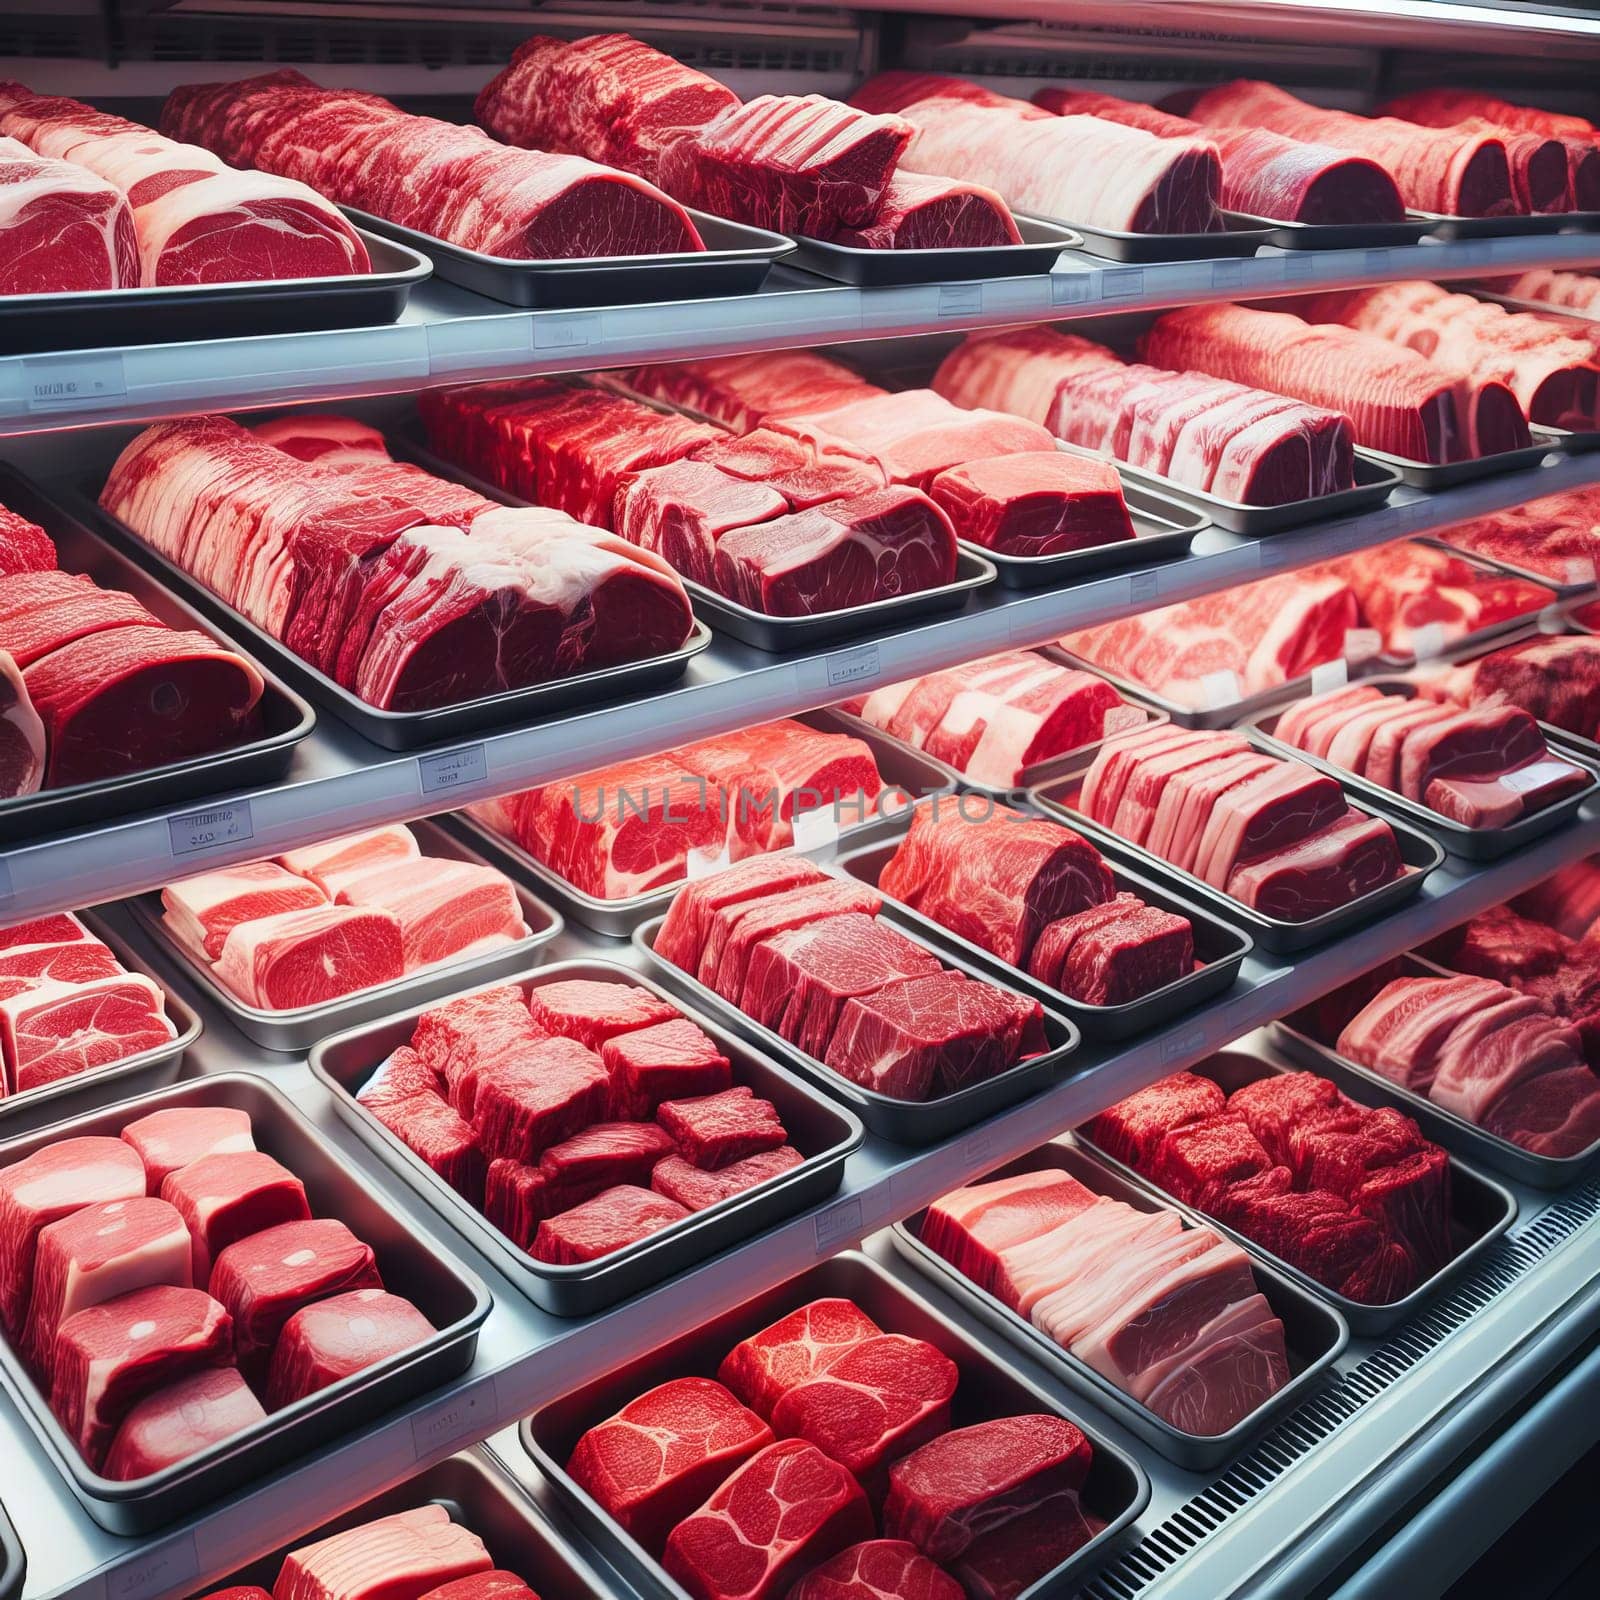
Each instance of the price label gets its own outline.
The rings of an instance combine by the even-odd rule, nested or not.
[[[1348,662],[1342,657],[1336,660],[1321,663],[1313,667],[1310,674],[1311,690],[1314,695],[1325,693],[1344,686],[1348,680]]]
[[[123,358],[120,353],[110,352],[66,357],[33,358],[23,361],[23,383],[28,409],[32,411],[69,410],[127,394]]]
[[[881,674],[881,660],[878,644],[863,645],[831,654],[826,659],[826,673],[828,685],[835,688],[854,685],[875,680]]]
[[[1531,792],[1570,775],[1573,769],[1568,763],[1558,760],[1539,760],[1525,767],[1503,774],[1501,781],[1514,792],[1521,794]]]
[[[979,282],[966,283],[950,283],[940,285],[938,296],[938,314],[941,318],[982,314],[983,309],[983,287]]]
[[[421,793],[428,794],[457,789],[486,781],[487,775],[487,759],[485,745],[477,744],[459,749],[417,758]]]
[[[1129,581],[1129,599],[1134,604],[1147,604],[1154,601],[1158,594],[1158,575],[1156,571],[1151,570],[1131,574]]]
[[[1180,1059],[1194,1059],[1204,1052],[1207,1042],[1205,1027],[1199,1026],[1168,1037],[1161,1042],[1161,1056],[1164,1064]]]
[[[106,1600],[141,1600],[141,1597],[168,1593],[193,1582],[199,1574],[198,1550],[192,1530],[110,1571],[106,1579]]]
[[[1596,569],[1592,558],[1568,557],[1565,563],[1565,585],[1571,587],[1592,587],[1596,581]]]
[[[533,348],[537,350],[582,348],[600,338],[602,324],[599,316],[594,314],[552,316],[540,314],[533,317]]]
[[[691,881],[710,876],[732,865],[729,846],[725,843],[715,854],[705,850],[697,850],[689,852],[686,859],[686,878]]]
[[[1242,287],[1244,280],[1244,262],[1239,259],[1226,259],[1213,262],[1211,269],[1211,284],[1215,290],[1233,291]]]
[[[1450,642],[1446,630],[1441,623],[1428,623],[1414,630],[1411,636],[1412,654],[1420,661],[1430,660],[1442,654]]]
[[[1102,299],[1107,300],[1117,300],[1136,297],[1144,291],[1144,273],[1142,268],[1122,268],[1102,271]]]
[[[858,1238],[863,1231],[863,1213],[860,1197],[853,1197],[837,1203],[817,1215],[814,1222],[816,1248],[818,1255],[831,1254],[844,1244]]]
[[[1052,303],[1057,306],[1087,303],[1090,297],[1092,273],[1086,271],[1057,272],[1052,275]]]
[[[494,1381],[491,1377],[486,1384],[458,1398],[442,1409],[412,1419],[414,1457],[419,1460],[486,1437],[499,1423],[499,1409]]]
[[[824,849],[837,843],[840,833],[839,818],[834,804],[825,804],[798,812],[793,819],[794,847],[802,852]]]
[[[1204,675],[1200,681],[1201,694],[1206,709],[1217,709],[1234,703],[1243,698],[1242,686],[1236,673],[1229,668]]]
[[[179,857],[202,853],[251,839],[254,835],[250,801],[242,799],[225,804],[169,818],[168,823],[171,854]]]

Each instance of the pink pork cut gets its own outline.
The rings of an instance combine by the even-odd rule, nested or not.
[[[476,1070],[460,1103],[462,1114],[472,1119],[487,1158],[506,1157],[527,1162],[608,1115],[610,1078],[599,1056],[573,1039],[551,1038],[538,1041],[516,1056],[490,1060]]]
[[[635,1243],[691,1214],[686,1208],[658,1193],[633,1185],[618,1185],[589,1200],[539,1224],[529,1253],[536,1259],[558,1265],[573,1265],[596,1260]]]
[[[565,979],[533,986],[528,995],[527,1008],[535,1024],[550,1033],[571,1038],[598,1052],[613,1037],[679,1020],[681,1015],[670,1001],[641,986],[592,979]]]
[[[1094,1197],[1086,1187],[1066,1174],[1048,1167],[957,1190],[928,1206],[920,1230],[921,1241],[985,1291],[993,1293],[1002,1252],[1012,1245],[1043,1236],[1092,1204]]]
[[[50,1401],[51,1409],[92,1467],[99,1469],[119,1427],[136,1402],[173,1382],[201,1370],[230,1364],[233,1326],[226,1310],[201,1290],[164,1285],[144,1288],[77,1313],[59,1326]]]
[[[1022,1515],[1053,1494],[1082,1489],[1093,1453],[1083,1432],[1061,1417],[1036,1414],[999,1418],[948,1432],[892,1466],[883,1520],[885,1535],[907,1539],[932,1559],[946,1565],[986,1533]]]
[[[779,1600],[803,1572],[875,1533],[871,1508],[859,1484],[844,1468],[804,1440],[788,1439],[771,1444],[737,1468],[698,1511],[678,1524],[666,1543],[662,1566],[697,1600]]]
[[[771,1180],[802,1165],[805,1159],[801,1152],[786,1144],[774,1150],[757,1153],[712,1172],[705,1171],[676,1155],[670,1155],[657,1162],[650,1175],[651,1189],[692,1211],[702,1210]]]
[[[144,1167],[149,1193],[158,1196],[165,1179],[172,1173],[204,1157],[255,1151],[251,1120],[248,1112],[223,1105],[209,1106],[164,1108],[137,1119],[123,1127],[120,1137],[135,1150]]]
[[[294,911],[324,906],[328,899],[318,886],[272,862],[260,861],[227,867],[164,888],[161,893],[165,922],[188,948],[202,952],[209,961],[217,960],[232,929],[238,925]]]
[[[759,1416],[770,1419],[782,1395],[828,1371],[847,1351],[883,1332],[854,1302],[840,1298],[823,1298],[805,1304],[735,1345],[722,1360],[717,1378]]]
[[[192,1239],[193,1282],[198,1286],[209,1285],[213,1264],[230,1245],[254,1233],[283,1223],[309,1220],[310,1212],[302,1181],[272,1157],[258,1150],[208,1155],[170,1174],[162,1184],[160,1198],[174,1205],[182,1215]]]
[[[657,955],[686,971],[695,971],[709,935],[711,920],[721,911],[772,894],[823,881],[827,875],[813,863],[801,857],[764,857],[756,856],[686,885],[676,893],[653,943]]]
[[[154,1391],[135,1403],[119,1426],[102,1469],[103,1475],[115,1481],[132,1481],[159,1473],[266,1420],[266,1412],[237,1369],[224,1366],[198,1371]]]
[[[384,909],[325,905],[303,910],[288,911],[239,924],[228,935],[214,969],[217,979],[248,1005],[261,1010],[295,1010],[400,979],[405,970],[402,926],[393,912]]]
[[[714,1171],[764,1151],[779,1149],[787,1142],[787,1135],[773,1103],[755,1095],[749,1085],[739,1084],[713,1094],[664,1102],[656,1110],[657,1119],[685,1158],[702,1170]]]
[[[446,1506],[431,1503],[367,1522],[295,1550],[286,1557],[273,1588],[274,1600],[397,1600],[419,1600],[444,1584],[493,1569],[493,1561],[483,1543],[473,1531],[453,1521]]]
[[[815,615],[948,585],[957,577],[957,550],[954,532],[944,512],[924,494],[912,488],[897,486],[729,532],[718,543],[714,566],[716,585],[725,596],[764,614],[784,616]]]
[[[873,1539],[848,1548],[807,1574],[792,1592],[791,1600],[963,1600],[964,1591],[959,1583],[905,1541]]]
[[[928,492],[950,517],[958,536],[1008,556],[1043,556],[1130,540],[1136,537],[1115,469],[1105,462],[1088,460],[1057,450],[994,456],[946,469],[933,479]]]
[[[848,247],[876,249],[960,249],[1001,247],[1021,243],[1021,235],[1001,195],[983,185],[897,170],[889,181],[875,216],[858,227],[840,229],[834,241]]]
[[[0,142],[0,239],[4,240],[0,295],[104,290],[138,286],[140,279],[138,241],[127,200],[117,188],[86,168],[64,160],[42,159],[20,141],[4,137]]]
[[[686,1017],[616,1036],[601,1045],[601,1055],[610,1076],[610,1107],[615,1116],[640,1119],[651,1117],[662,1102],[714,1094],[732,1087],[731,1064],[712,1039]]]
[[[283,1324],[274,1347],[266,1385],[266,1403],[274,1411],[321,1390],[361,1370],[420,1345],[434,1335],[435,1327],[409,1300],[370,1286],[335,1295],[300,1307]]]
[[[328,899],[335,899],[346,881],[375,870],[420,857],[420,848],[409,828],[396,824],[336,838],[289,851],[275,858],[277,863],[296,875],[310,880],[321,888]]]
[[[567,1464],[567,1473],[652,1555],[660,1553],[674,1527],[699,1508],[729,1473],[773,1441],[773,1433],[763,1420],[738,1402],[721,1384],[701,1377],[679,1377],[658,1386],[630,1401],[617,1414],[588,1429],[578,1441]]]
[[[529,936],[515,889],[509,879],[492,867],[475,862],[425,858],[379,868],[351,880],[338,892],[339,903],[392,913],[400,924],[403,962],[405,972],[475,952],[518,941]]]
[[[211,1291],[233,1317],[236,1357],[241,1370],[253,1381],[261,1384],[282,1327],[295,1312],[314,1301],[362,1288],[383,1287],[372,1248],[354,1236],[344,1223],[331,1217],[288,1222],[258,1231],[231,1244],[216,1257],[210,1280]]]
[[[117,977],[70,983],[56,979],[0,981],[0,1050],[4,1053],[9,1090],[19,1093],[153,1050],[176,1037],[176,1029],[165,1013],[163,992],[152,980],[140,974],[125,973]]]
[[[42,783],[46,767],[46,729],[31,700],[19,666],[8,652],[0,649],[0,798],[10,798],[37,792]]]
[[[0,978],[23,978],[77,984],[124,975],[125,970],[111,950],[97,939],[82,938],[57,944],[18,944],[0,952]]]

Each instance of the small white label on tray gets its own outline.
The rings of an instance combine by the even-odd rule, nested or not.
[[[1057,306],[1086,303],[1090,296],[1092,273],[1088,271],[1078,270],[1069,272],[1057,271],[1051,277],[1052,303]]]
[[[938,316],[949,317],[981,314],[983,310],[983,287],[980,282],[965,283],[949,283],[940,285],[938,295]]]
[[[23,383],[28,409],[37,411],[68,410],[127,394],[123,358],[120,353],[110,352],[66,357],[31,358],[23,361]]]
[[[1197,1026],[1182,1033],[1169,1036],[1161,1041],[1161,1058],[1164,1064],[1182,1058],[1195,1058],[1205,1051],[1207,1038],[1205,1026]]]
[[[1230,668],[1203,675],[1200,681],[1200,690],[1205,709],[1215,709],[1232,704],[1243,698],[1242,686],[1236,673]]]
[[[169,818],[168,822],[171,851],[175,857],[204,852],[254,838],[250,801],[241,799],[229,803]]]
[[[1361,663],[1369,660],[1379,654],[1383,646],[1383,637],[1377,630],[1368,628],[1353,628],[1345,632],[1342,654],[1346,663]]]
[[[532,341],[534,350],[580,348],[600,338],[602,324],[599,316],[593,313],[551,316],[545,312],[533,315]]]
[[[816,1216],[814,1225],[817,1254],[831,1254],[843,1244],[859,1237],[863,1231],[863,1213],[860,1197],[852,1197],[830,1207]]]
[[[872,643],[833,653],[826,657],[825,663],[828,686],[839,687],[863,683],[876,679],[881,674],[881,661],[878,644]]]
[[[1411,648],[1414,655],[1419,661],[1432,659],[1442,654],[1448,646],[1450,641],[1446,628],[1441,623],[1428,623],[1414,630],[1411,635]]]
[[[1564,761],[1551,759],[1536,761],[1522,768],[1503,774],[1501,780],[1513,792],[1521,794],[1531,792],[1549,783],[1570,775],[1573,765]]]
[[[1109,300],[1135,297],[1144,291],[1144,272],[1142,268],[1105,269],[1102,273],[1102,299]]]
[[[798,812],[793,819],[794,844],[797,851],[806,852],[827,848],[837,843],[840,832],[839,816],[832,802]]]
[[[178,1536],[110,1571],[106,1579],[107,1600],[136,1600],[145,1595],[166,1593],[180,1588],[197,1578],[199,1570],[198,1552],[193,1531]]]
[[[1225,259],[1213,262],[1211,269],[1211,284],[1214,289],[1231,291],[1241,287],[1244,280],[1244,262],[1240,259]]]
[[[1567,586],[1588,586],[1596,583],[1596,569],[1592,559],[1580,557],[1568,557],[1565,564],[1565,577],[1564,581]]]
[[[1311,669],[1310,678],[1311,691],[1313,695],[1321,694],[1344,686],[1348,680],[1348,662],[1342,658],[1318,664]]]
[[[691,881],[710,876],[732,865],[729,846],[725,843],[714,853],[699,849],[690,851],[686,858],[686,878]]]
[[[1158,593],[1158,574],[1154,569],[1132,574],[1129,579],[1129,598],[1133,604],[1145,604],[1155,600]]]
[[[418,767],[421,792],[425,794],[456,789],[485,781],[487,777],[487,761],[485,745],[477,744],[451,751],[418,757]]]
[[[486,1437],[499,1421],[496,1389],[492,1378],[466,1395],[458,1397],[443,1409],[413,1418],[412,1427],[415,1459],[420,1460]]]

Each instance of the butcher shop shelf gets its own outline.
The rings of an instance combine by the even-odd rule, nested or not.
[[[940,1143],[914,1152],[870,1137],[849,1159],[837,1197],[689,1269],[676,1279],[589,1319],[561,1320],[541,1311],[491,1259],[478,1257],[418,1193],[370,1155],[302,1061],[264,1053],[213,1010],[120,907],[107,913],[160,978],[200,1011],[206,1027],[185,1072],[257,1071],[286,1093],[406,1227],[472,1264],[495,1297],[474,1367],[454,1384],[379,1421],[367,1434],[241,1492],[225,1506],[144,1542],[117,1541],[88,1520],[13,1407],[0,1403],[0,1459],[8,1463],[6,1506],[30,1554],[29,1600],[153,1600],[202,1591],[213,1580],[405,1475],[513,1423],[541,1401],[640,1355],[660,1341],[916,1211],[944,1192],[1018,1156],[1153,1079],[1192,1064],[1370,967],[1511,896],[1596,843],[1600,808],[1590,808],[1582,829],[1563,830],[1491,864],[1450,861],[1431,875],[1416,903],[1292,964],[1252,958],[1228,995],[1131,1041],[1083,1046],[1081,1070],[1038,1095]],[[1600,1320],[1600,1182],[1553,1195],[1514,1185],[1520,1220],[1476,1270],[1382,1346],[1357,1339],[1339,1363],[1341,1406],[1314,1399],[1282,1424],[1301,1440],[1264,1476],[1271,1490],[1230,1495],[1241,1507],[1201,1543],[1208,1597],[1231,1595],[1276,1554],[1338,1563],[1391,1514],[1396,1502],[1371,1484],[1377,1463],[1429,1477],[1476,1433],[1505,1413]],[[1102,1434],[1133,1447],[1158,1488],[1139,1526],[1143,1551],[1171,1545],[1167,1522],[1213,1481],[1164,1464],[1109,1416],[1062,1391],[1069,1410],[1081,1408]],[[569,927],[550,947],[549,959],[640,960],[627,943]],[[1307,1437],[1321,1439],[1303,1469],[1280,1477],[1281,1467],[1307,1450]],[[1318,1539],[1290,1550],[1293,1534],[1317,1526]],[[1135,1589],[1093,1591],[1096,1600],[1125,1600]],[[1356,1402],[1382,1390],[1385,1404],[1363,1408]]]

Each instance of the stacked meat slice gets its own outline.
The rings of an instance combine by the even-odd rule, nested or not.
[[[1273,734],[1284,742],[1412,800],[1467,828],[1501,828],[1583,790],[1594,780],[1586,770],[1551,752],[1535,719],[1525,709],[1501,703],[1466,709],[1369,685],[1351,685],[1297,702],[1278,717]]]
[[[88,576],[57,569],[55,546],[42,528],[0,506],[0,798],[120,776],[221,751],[255,735],[264,680],[252,663],[198,631],[169,627],[126,592],[99,588]]]
[[[207,151],[160,136],[148,128],[66,98],[37,95],[16,83],[0,85],[0,132],[52,161],[14,178],[46,183],[58,194],[64,186],[55,161],[85,169],[124,196],[123,216],[130,216],[139,267],[130,277],[126,236],[114,233],[123,219],[105,207],[104,196],[80,184],[77,191],[87,199],[91,192],[101,240],[89,242],[88,255],[104,254],[109,238],[119,267],[112,285],[73,285],[52,281],[48,287],[107,287],[129,282],[152,286],[341,276],[370,270],[366,248],[339,211],[310,186],[287,178],[237,171]],[[74,237],[65,212],[57,214],[68,229],[51,249],[62,254],[48,270],[52,276],[86,260],[84,240]]]
[[[1360,1303],[1381,1305],[1402,1299],[1446,1265],[1452,1256],[1449,1158],[1410,1119],[1391,1109],[1371,1110],[1348,1099],[1333,1083],[1309,1073],[1268,1071],[1228,1095],[1208,1077],[1183,1072],[1163,1080],[1105,1110],[1086,1126],[1097,1145],[1178,1199],[1231,1227],[1323,1285]]]
[[[1111,870],[1091,843],[1059,824],[997,806],[972,819],[954,801],[935,797],[914,807],[909,831],[882,869],[877,883],[882,892],[1058,991],[1086,1004],[1118,1006],[1179,981],[1194,969],[1193,929],[1187,918],[1150,906],[1131,893],[1119,893]]]
[[[1194,731],[1162,725],[1108,740],[1086,773],[1075,803],[1085,816],[1269,917],[1290,922],[1306,921],[1351,902],[1403,874],[1395,833],[1385,821],[1350,808],[1337,781],[1302,764],[1254,752],[1240,733]]]
[[[1289,313],[1227,305],[1202,305],[1164,314],[1140,339],[1141,354],[1161,366],[1201,371],[1234,382],[1254,384],[1340,412],[1350,420],[1356,443],[1417,461],[1440,463],[1493,454],[1526,446],[1530,438],[1526,416],[1513,391],[1500,380],[1479,378],[1373,335],[1337,325],[1307,323]]]
[[[131,208],[122,191],[97,173],[67,161],[42,158],[17,139],[0,136],[0,295],[93,291],[136,286],[142,281],[139,241]]]
[[[1440,530],[1438,537],[1463,550],[1547,576],[1564,585],[1585,585],[1595,582],[1597,537],[1600,533],[1600,489],[1590,486],[1543,497]]]
[[[1054,436],[1227,499],[1250,504],[1279,504],[1348,488],[1354,480],[1351,425],[1339,414],[1199,371],[1174,371],[1124,362],[1103,345],[1050,328],[1032,327],[971,337],[944,360],[932,381],[935,391],[960,405],[1007,411],[1043,424]]]
[[[701,250],[704,244],[684,208],[641,178],[571,155],[507,149],[477,129],[410,114],[373,93],[320,87],[297,71],[286,69],[254,78],[178,89],[167,100],[160,119],[163,130],[232,161],[313,185],[339,202],[484,254],[519,260],[626,256]]]
[[[1049,1166],[954,1191],[928,1208],[921,1229],[921,1240],[974,1282],[1163,1420],[1187,1434],[1218,1435],[1238,1426],[1290,1380],[1283,1325],[1259,1290],[1246,1254],[1207,1228],[1186,1226],[1171,1210],[1143,1211],[1095,1192],[1064,1172]]]
[[[964,1089],[1048,1049],[1039,1004],[941,965],[931,952],[876,918],[882,897],[859,883],[830,877],[804,858],[747,862],[689,884],[678,894],[655,939],[656,953],[854,1083],[895,1099],[918,1101]]]
[[[1419,677],[1419,693],[1467,708],[1509,703],[1528,712],[1538,720],[1591,740],[1600,739],[1600,638],[1586,635],[1540,635],[1479,656],[1462,664]]]

